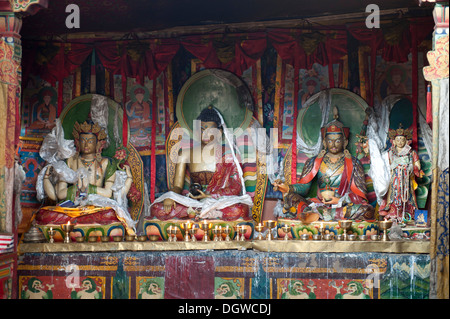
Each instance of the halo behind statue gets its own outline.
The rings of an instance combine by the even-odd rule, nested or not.
[[[329,90],[331,102],[329,116],[326,122],[327,123],[333,120],[333,116],[332,107],[337,106],[339,117],[339,121],[343,123],[345,127],[350,128],[350,133],[349,142],[347,148],[354,157],[356,153],[355,141],[357,142],[356,134],[360,134],[363,122],[366,115],[365,110],[368,106],[366,102],[359,96],[347,90],[333,88]],[[300,110],[297,119],[297,130],[300,136],[305,142],[307,145],[311,146],[317,143],[320,133],[320,129],[317,129],[321,126],[322,116],[320,105],[320,98],[307,107]],[[318,92],[310,99],[313,99],[325,91]]]
[[[82,123],[87,120],[90,113],[91,103],[94,94],[86,94],[74,99],[65,107],[60,116],[61,123],[64,130],[64,139],[73,139],[72,133],[75,122]],[[108,115],[108,129],[109,143],[108,147],[103,150],[102,155],[110,157],[114,157],[116,146],[116,142],[114,130],[116,110],[118,110],[117,128],[121,138],[122,134],[122,121],[123,117],[122,110],[118,103],[107,97],[108,108],[109,106]]]
[[[251,94],[245,83],[238,77],[232,73],[227,71],[215,69],[207,69],[194,74],[183,86],[178,96],[176,107],[176,114],[181,127],[188,129],[189,133],[192,134],[193,122],[204,108],[211,106],[217,108],[223,117],[227,127],[235,129],[240,128],[244,130],[248,127],[252,119],[253,102]]]

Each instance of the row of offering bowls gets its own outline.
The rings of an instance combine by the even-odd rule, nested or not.
[[[212,223],[210,223],[205,220],[203,222],[196,224],[190,222],[186,222],[179,224],[180,229],[185,232],[184,241],[188,242],[189,241],[196,242],[197,240],[195,236],[199,228],[205,233],[202,240],[204,243],[209,241],[207,233],[210,229],[214,236],[212,241],[223,241],[222,234],[225,234],[225,241],[231,241],[230,234],[232,229],[227,225],[224,227],[216,225],[213,229]],[[236,234],[235,241],[245,241],[245,234],[247,230],[244,225],[235,225],[234,228]],[[169,236],[167,241],[172,242],[177,241],[176,235],[178,230],[178,226],[172,225],[167,228],[167,232]]]
[[[334,236],[334,234],[325,234],[323,227],[319,229],[320,234],[315,234],[311,236],[308,234],[304,234],[300,235],[300,240],[310,240],[308,239],[317,240],[345,240],[354,241],[358,239],[364,241],[370,239],[374,241],[381,240],[385,241],[389,241],[389,238],[387,234],[387,230],[391,227],[393,222],[389,220],[379,221],[379,228],[384,231],[382,236],[378,235],[371,235],[370,238],[366,235],[347,234],[347,231],[351,228],[352,224],[352,220],[339,220],[339,226],[343,229],[344,233]],[[263,240],[262,231],[266,226],[269,230],[265,240],[273,240],[272,229],[277,226],[277,221],[271,220],[267,220],[260,223],[254,227],[259,233],[257,240]],[[285,224],[280,227],[283,231],[285,233],[284,240],[289,240],[288,234],[291,230],[291,225]]]
[[[225,241],[231,241],[230,235],[231,229],[227,224],[226,227],[216,226],[212,229],[212,223],[208,223],[206,220],[197,224],[190,222],[181,223],[179,226],[172,225],[168,227],[167,232],[169,236],[168,241],[173,242],[178,241],[176,236],[178,229],[178,227],[185,232],[185,241],[190,241],[194,242],[197,241],[195,235],[198,229],[202,229],[205,233],[202,240],[205,242],[209,241],[208,238],[207,233],[210,229],[214,235],[214,241],[222,241],[222,233],[226,235]],[[160,240],[158,235],[148,235],[150,236],[142,235],[139,236],[129,235],[123,236],[88,236],[86,239],[83,235],[75,238],[76,242],[99,242],[97,241],[106,242],[110,242],[112,240],[116,242],[127,241],[132,241],[136,240],[142,242],[149,240],[154,241]],[[234,229],[236,233],[235,241],[245,241],[245,234],[247,230],[244,225],[235,225]],[[70,233],[74,228],[74,224],[67,223],[69,224],[61,224],[61,229],[65,232],[64,243],[70,243]],[[50,238],[49,242],[52,243],[54,242],[53,236],[55,235],[56,231],[51,227],[48,233]]]
[[[194,223],[190,222],[181,223],[180,227],[185,233],[185,241],[189,241],[196,242],[195,234],[200,227],[204,232],[203,241],[208,242],[207,232],[212,229],[214,235],[214,241],[222,241],[222,233],[226,234],[225,241],[231,241],[230,235],[231,229],[227,224],[226,227],[216,226],[212,228],[212,224],[205,221],[198,223],[197,228]],[[358,235],[352,234],[347,234],[347,231],[351,228],[352,220],[340,220],[339,225],[345,233],[334,236],[331,234],[325,234],[323,228],[319,229],[320,234],[311,235],[313,240],[344,240],[355,241]],[[257,239],[262,240],[262,231],[266,226],[269,230],[265,240],[273,240],[272,229],[276,227],[278,221],[270,220],[265,220],[254,227],[260,233]],[[159,236],[151,235],[148,237],[144,235],[139,236],[125,235],[125,241],[132,241],[136,240],[144,242],[148,239],[155,241],[159,239]],[[384,231],[382,238],[383,241],[389,241],[387,231],[392,225],[392,221],[385,220],[378,222],[380,229]],[[245,237],[246,227],[241,225],[236,225],[234,228],[236,232],[236,241],[245,241]],[[61,228],[65,233],[64,243],[70,243],[70,233],[75,226],[69,222],[68,224],[62,224]],[[170,225],[167,230],[169,236],[168,241],[171,242],[177,241],[176,235],[179,227]],[[87,241],[92,242],[98,242],[100,237],[100,241],[107,242],[111,240],[110,236],[88,236]],[[291,226],[285,223],[281,228],[285,234],[284,240],[288,240],[288,234],[291,230]],[[53,237],[56,231],[51,228],[49,229],[50,243],[54,242]],[[112,236],[113,240],[117,242],[123,241],[124,236]],[[301,240],[310,240],[310,234],[301,234]],[[85,242],[87,240],[84,237],[77,237],[76,242]],[[370,239],[375,240],[380,240],[380,235],[372,235]],[[359,240],[367,240],[367,235],[359,235]]]

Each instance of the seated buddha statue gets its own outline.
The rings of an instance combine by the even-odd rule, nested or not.
[[[346,148],[348,144],[349,130],[338,120],[337,109],[335,109],[333,121],[321,128],[322,144],[323,148],[318,155],[307,160],[305,164],[300,178],[296,184],[289,185],[278,180],[272,184],[281,191],[286,202],[286,197],[297,206],[296,216],[286,216],[289,218],[298,219],[306,223],[310,223],[320,219],[326,221],[345,219],[358,219],[367,220],[374,219],[374,209],[368,202],[366,195],[365,174],[363,167],[359,160],[351,155]],[[307,198],[314,181],[317,181],[317,197]]]
[[[56,206],[47,206],[40,209],[36,216],[37,224],[60,224],[69,222],[83,224],[95,223],[104,224],[121,221],[128,234],[134,234],[134,224],[126,208],[121,205],[123,199],[118,198],[118,192],[123,196],[127,194],[132,184],[132,175],[129,166],[125,165],[124,170],[119,172],[117,164],[109,158],[102,157],[101,153],[106,144],[107,136],[105,130],[90,120],[83,123],[74,122],[73,134],[76,150],[75,154],[66,160],[65,170],[61,174],[61,163],[50,164],[46,170],[43,179],[43,189],[48,198],[60,204]]]
[[[216,109],[210,106],[204,109],[196,119],[200,121],[201,137],[200,146],[189,151],[180,151],[178,155],[173,186],[170,191],[157,198],[151,206],[151,216],[160,220],[179,219],[212,219],[216,218],[229,221],[236,220],[240,218],[249,219],[250,209],[253,204],[250,196],[246,193],[241,168],[234,153],[232,147],[223,147],[222,138],[224,122],[222,117]],[[183,196],[185,178],[188,173],[190,177],[190,183],[188,196]]]

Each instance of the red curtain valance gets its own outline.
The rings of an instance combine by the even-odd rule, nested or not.
[[[341,58],[347,54],[347,35],[345,30],[316,30],[312,31],[295,29],[297,30],[273,30],[268,32],[268,38],[282,59],[287,63],[291,64],[297,69],[310,69],[314,63],[318,63],[322,65],[337,63]]]
[[[113,74],[119,74],[135,78],[141,83],[146,76],[152,79],[159,75],[171,61],[181,46],[200,60],[208,68],[222,68],[240,75],[260,58],[270,42],[283,60],[297,68],[311,68],[314,63],[325,65],[338,63],[341,58],[347,54],[347,34],[349,33],[361,43],[370,46],[373,53],[381,49],[383,60],[404,63],[412,49],[413,44],[411,39],[415,36],[417,45],[433,32],[434,21],[429,18],[416,18],[405,22],[398,28],[392,26],[391,31],[399,34],[389,39],[389,29],[369,29],[363,24],[354,24],[332,30],[318,28],[309,30],[299,29],[272,29],[266,32],[231,34],[217,34],[188,36],[175,39],[154,39],[96,42],[92,38],[83,43],[49,43],[37,45],[30,49],[24,48],[23,75],[25,81],[31,73],[38,74],[44,79],[53,84],[60,79],[66,77],[79,67],[94,50],[103,65]]]
[[[253,33],[249,34],[215,35],[184,37],[181,41],[181,45],[188,51],[196,57],[200,59],[207,68],[218,68],[225,69],[240,76],[246,69],[255,64],[265,51],[267,43],[267,39],[265,33]]]

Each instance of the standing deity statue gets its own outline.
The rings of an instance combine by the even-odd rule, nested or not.
[[[421,178],[423,177],[424,173],[421,169],[419,157],[417,153],[412,149],[410,145],[412,141],[412,130],[403,128],[401,124],[397,130],[389,130],[389,136],[392,145],[388,151],[389,162],[390,166],[390,178],[389,189],[382,202],[379,209],[379,214],[390,219],[395,219],[400,223],[411,220],[414,215],[414,211],[418,208],[416,200],[415,191],[418,185],[415,180],[415,176]]]
[[[359,160],[351,155],[347,148],[350,129],[346,127],[338,120],[337,108],[334,108],[334,120],[321,128],[322,144],[323,148],[318,155],[307,160],[305,164],[299,181],[295,184],[289,185],[278,180],[274,182],[274,186],[283,193],[285,200],[288,199],[297,205],[296,216],[286,216],[308,223],[321,219],[327,221],[345,219],[356,219],[369,220],[374,219],[374,209],[368,202],[366,195],[365,174],[363,167]],[[310,198],[306,198],[309,194],[314,181],[317,181],[317,196]]]

